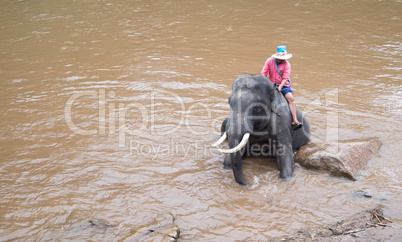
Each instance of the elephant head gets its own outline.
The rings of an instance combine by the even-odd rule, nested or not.
[[[250,139],[255,139],[259,137],[266,137],[270,129],[269,127],[271,112],[274,96],[275,87],[265,76],[259,75],[253,76],[249,74],[243,74],[236,78],[232,87],[232,93],[229,98],[230,110],[230,114],[226,124],[224,121],[224,133],[220,140],[211,146],[217,146],[227,138],[229,143],[229,149],[219,149],[220,152],[227,153],[230,159],[235,179],[239,184],[247,185],[243,175],[242,164],[242,149]]]

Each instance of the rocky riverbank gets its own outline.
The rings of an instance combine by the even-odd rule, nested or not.
[[[364,211],[336,223],[330,226],[322,226],[303,229],[287,235],[267,240],[272,242],[287,241],[378,241],[402,241],[402,220],[392,220],[383,216],[383,209],[379,207],[371,210]],[[122,241],[147,241],[170,242],[180,241],[179,237],[180,233],[179,227],[175,223],[175,218],[171,213],[158,216],[150,223],[132,230],[131,234]],[[116,227],[111,225],[107,221],[97,220],[89,220],[78,228],[100,233],[110,232]]]
[[[402,221],[393,221],[383,216],[383,210],[380,208],[376,208],[371,210],[361,212],[344,220],[337,222],[337,223],[327,227],[316,227],[300,230],[292,234],[268,240],[273,242],[286,241],[402,241]]]

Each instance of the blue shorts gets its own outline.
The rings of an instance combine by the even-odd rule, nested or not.
[[[289,92],[291,92],[293,95],[293,92],[290,87],[291,86],[283,86],[281,92],[283,95],[284,96]]]

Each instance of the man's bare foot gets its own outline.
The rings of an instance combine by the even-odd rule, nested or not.
[[[293,130],[297,130],[301,128],[303,125],[303,124],[297,121],[298,122],[293,121],[295,122],[292,122],[292,128]]]

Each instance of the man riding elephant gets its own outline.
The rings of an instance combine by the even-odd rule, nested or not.
[[[222,137],[212,146],[217,148],[227,137],[230,149],[217,149],[221,152],[227,154],[224,161],[226,167],[231,166],[234,174],[235,180],[242,185],[247,185],[243,175],[242,162],[242,157],[245,153],[247,147],[252,147],[252,151],[256,152],[260,149],[259,153],[264,153],[264,149],[268,148],[274,152],[270,155],[276,157],[280,177],[284,178],[293,176],[293,151],[307,143],[310,137],[310,126],[308,121],[299,109],[295,107],[295,111],[296,120],[301,120],[303,125],[295,129],[292,123],[295,119],[292,115],[286,100],[282,94],[277,91],[276,85],[269,80],[266,76],[258,75],[242,74],[236,78],[232,86],[232,93],[229,98],[230,110],[230,116],[226,118],[222,124]]]
[[[292,123],[293,129],[298,129],[302,127],[302,123],[298,121],[296,113],[296,106],[292,90],[291,89],[290,75],[291,69],[291,65],[287,60],[291,58],[293,54],[287,53],[287,46],[277,46],[277,53],[273,54],[265,63],[261,72],[262,75],[266,76],[268,75],[270,81],[278,85],[278,91],[282,93],[285,97],[289,104],[289,108],[292,115],[293,121]]]

